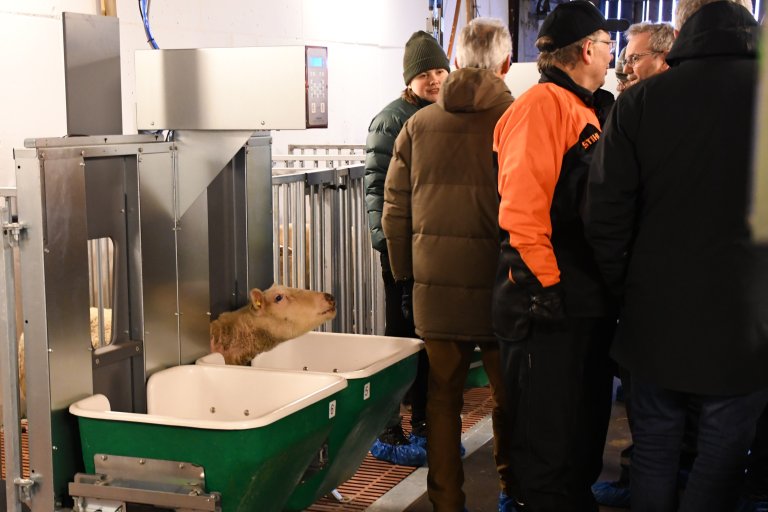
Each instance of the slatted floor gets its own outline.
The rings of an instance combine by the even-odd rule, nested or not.
[[[21,419],[21,444],[22,466],[22,475],[24,478],[28,478],[30,473],[29,464],[28,424],[26,419]],[[5,453],[4,434],[1,426],[0,428],[0,478],[5,481],[6,477],[6,466]]]
[[[339,511],[350,512],[363,511],[416,470],[416,468],[396,465],[380,461],[368,454],[354,476],[348,481],[340,486],[338,490],[343,498],[342,502],[337,501],[334,497],[328,496],[321,498],[307,510],[311,512],[335,512]],[[465,432],[489,414],[492,406],[489,387],[472,388],[465,391],[464,398],[464,406],[462,410],[462,432]],[[403,426],[406,431],[410,428],[410,419],[406,414],[403,421]]]

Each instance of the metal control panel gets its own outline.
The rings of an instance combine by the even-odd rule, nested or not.
[[[328,125],[328,82],[327,59],[327,48],[322,47],[306,46],[306,95],[307,107],[306,111],[307,115],[306,128],[326,128]]]
[[[215,48],[156,50],[137,51],[135,55],[137,129],[142,130],[250,130],[303,129],[313,127],[327,127],[327,47],[278,46],[273,47]]]

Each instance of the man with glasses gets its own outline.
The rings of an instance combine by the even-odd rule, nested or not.
[[[629,44],[621,51],[624,55],[622,72],[626,78],[620,92],[641,81],[664,72],[670,68],[664,59],[671,49],[675,38],[673,25],[665,23],[642,22],[631,25],[624,34]],[[631,444],[620,453],[620,476],[618,481],[602,481],[595,484],[592,489],[598,504],[620,508],[630,508],[630,464],[633,447]],[[681,485],[685,482],[684,476],[690,468],[691,462],[695,454],[695,432],[688,428],[690,440],[687,444],[681,462]],[[631,425],[631,407],[628,399],[631,392],[631,385],[628,372],[622,368],[619,372],[624,392],[627,416]],[[617,78],[619,72],[617,62]],[[691,411],[693,417],[696,411]]]
[[[641,22],[631,25],[625,34],[628,42],[626,49],[626,55],[624,67],[624,73],[628,75],[628,81],[625,87],[630,87],[640,81],[670,69],[665,59],[671,48],[674,41],[674,30],[672,26],[666,23]]]
[[[612,94],[602,89],[615,47],[611,34],[628,28],[625,20],[606,20],[593,3],[583,0],[559,4],[543,22],[536,42],[541,80],[517,99],[499,120],[493,137],[499,163],[500,223],[502,242],[492,310],[495,334],[499,340],[509,403],[514,419],[512,462],[514,473],[520,477],[513,490],[518,510],[541,512],[598,511],[590,489],[601,471],[603,450],[611,406],[612,370],[607,351],[617,321],[608,308],[606,291],[583,233],[580,213],[590,156],[600,137],[601,121],[613,102]]]
[[[679,0],[676,13],[677,38],[666,59],[671,68],[664,73],[639,83],[620,95],[610,115],[590,168],[584,226],[603,276],[622,308],[611,355],[631,373],[632,436],[635,445],[631,463],[631,512],[729,512],[734,510],[757,420],[768,401],[768,247],[753,239],[750,223],[752,175],[751,162],[759,62],[757,52],[760,27],[750,11],[751,1]],[[687,413],[691,406],[698,408],[697,453],[682,496],[678,490],[678,470]]]

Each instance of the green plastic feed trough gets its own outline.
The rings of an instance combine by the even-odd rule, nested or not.
[[[326,442],[334,424],[339,393],[348,385],[342,377],[333,375],[262,370],[255,372],[252,368],[187,365],[164,370],[151,375],[147,385],[148,414],[112,412],[106,396],[94,395],[73,404],[69,411],[78,417],[86,473],[95,473],[94,457],[99,454],[188,462],[204,467],[206,492],[220,492],[222,512],[280,511],[308,467]]]
[[[323,372],[344,377],[348,382],[348,387],[339,394],[337,417],[328,440],[328,462],[321,470],[302,479],[285,505],[284,510],[298,511],[307,508],[319,498],[329,493],[354,475],[377,437],[383,430],[390,416],[398,407],[416,375],[418,351],[422,349],[424,343],[417,339],[331,333],[311,332],[280,345],[271,351],[259,355],[251,362],[253,369],[267,369],[294,370],[306,372]],[[199,360],[197,364],[216,363],[223,364],[223,358],[216,353]]]

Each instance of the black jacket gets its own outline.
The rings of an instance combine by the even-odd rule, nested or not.
[[[685,23],[667,59],[672,69],[635,85],[618,98],[595,152],[589,177],[585,227],[601,270],[615,296],[623,303],[613,356],[637,377],[667,389],[714,395],[740,394],[768,386],[768,251],[751,243],[748,208],[751,145],[757,74],[756,48],[759,26],[747,10],[731,2],[716,2],[702,7]]]

